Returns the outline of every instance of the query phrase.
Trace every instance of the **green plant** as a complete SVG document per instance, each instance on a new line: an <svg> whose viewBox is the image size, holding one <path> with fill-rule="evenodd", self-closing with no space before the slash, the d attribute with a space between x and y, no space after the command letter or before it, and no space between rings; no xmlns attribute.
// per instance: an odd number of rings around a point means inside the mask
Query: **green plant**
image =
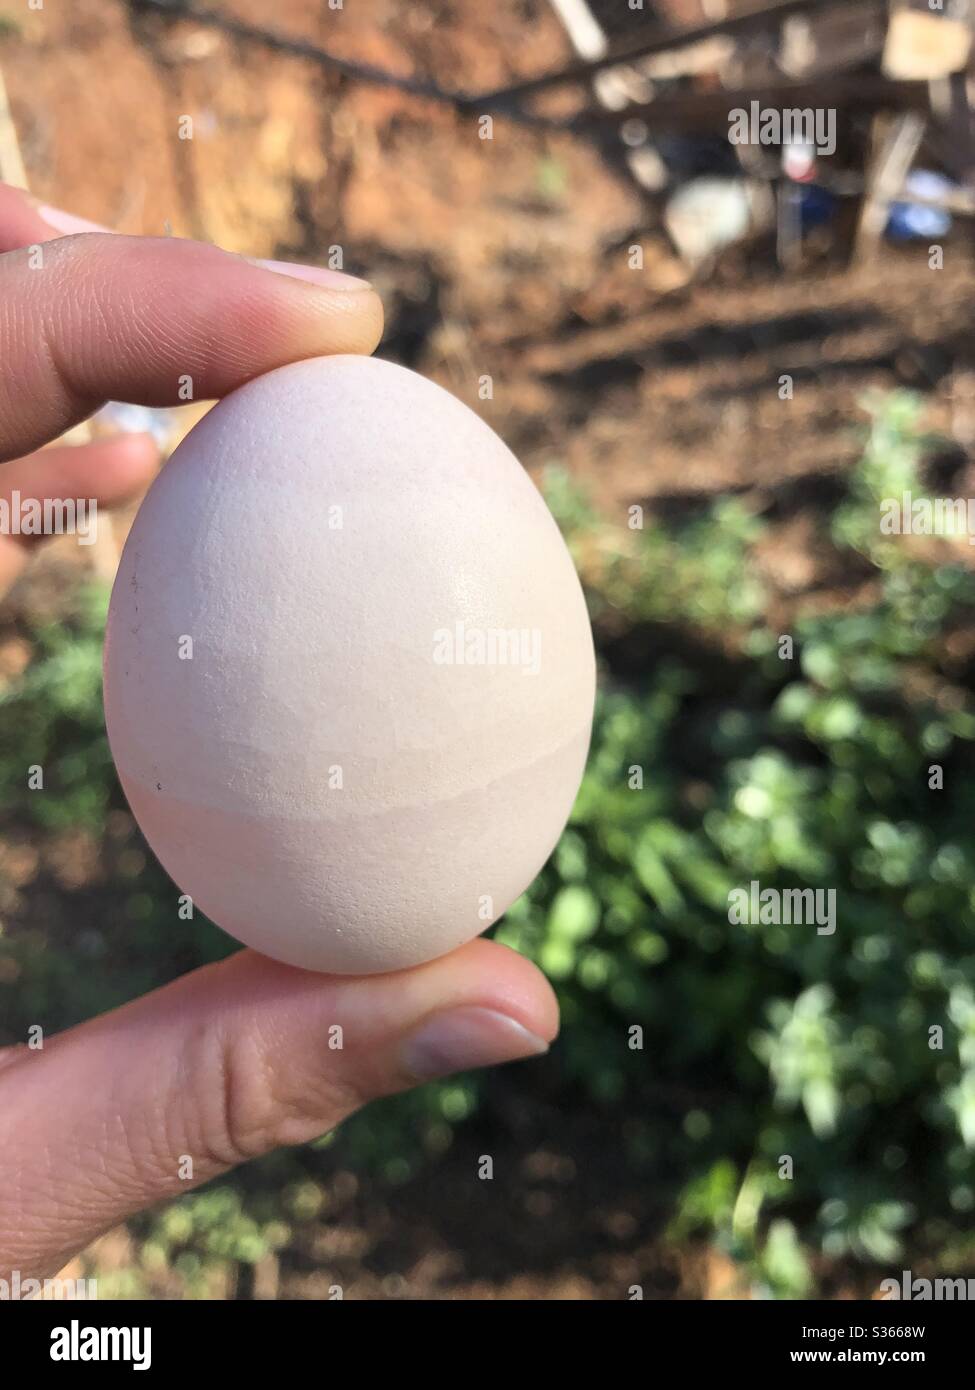
<svg viewBox="0 0 975 1390"><path fill-rule="evenodd" d="M606 526L573 501L578 555L588 555L595 616L621 606L629 584L629 615L702 632L738 622L738 648L754 659L733 690L713 704L707 690L721 664L713 652L694 667L659 657L642 690L608 688L600 701L590 765L567 835L547 869L501 928L500 936L532 954L560 979L568 1019L581 1025L565 1041L570 1081L633 1109L659 1095L676 1097L656 1159L690 1175L678 1206L683 1230L710 1228L751 1260L754 1276L795 1294L808 1282L790 1255L792 1230L830 1255L885 1261L897 1258L905 1230L924 1243L945 1243L975 1204L975 1013L975 859L971 847L975 713L969 691L946 675L946 639L975 618L975 576L960 565L929 566L878 528L879 500L897 490L923 494L917 402L899 397L873 403L875 414L865 457L833 522L837 545L857 547L876 567L877 599L854 610L809 615L794 624L795 661L779 660L775 635L763 630L747 565L752 529L724 505L696 524L698 543L687 550L658 527L613 556ZM729 924L728 891L753 880L784 888L795 884L836 891L838 927L831 937L802 926ZM755 1215L745 1239L734 1219L733 1172ZM738 566L747 603L720 598L723 585ZM643 1052L627 1048L632 1025L644 1028ZM657 584L658 566L668 546L676 561ZM763 1230L756 1213L763 1208L779 1215Z"/></svg>

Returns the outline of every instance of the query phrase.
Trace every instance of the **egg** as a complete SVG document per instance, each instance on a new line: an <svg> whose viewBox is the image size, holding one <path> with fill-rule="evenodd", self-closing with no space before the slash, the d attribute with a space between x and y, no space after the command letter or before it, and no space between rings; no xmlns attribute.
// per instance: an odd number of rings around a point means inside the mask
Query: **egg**
<svg viewBox="0 0 975 1390"><path fill-rule="evenodd" d="M105 716L112 754L128 803L147 841L185 899L229 934L270 957L306 969L346 974L397 970L426 962L470 940L499 918L537 875L559 838L580 784L590 737L595 685L594 651L584 598L569 554L541 495L510 451L479 415L419 374L382 360L338 355L294 363L251 381L221 401L195 426L154 481L127 537L111 599L104 655Z"/></svg>

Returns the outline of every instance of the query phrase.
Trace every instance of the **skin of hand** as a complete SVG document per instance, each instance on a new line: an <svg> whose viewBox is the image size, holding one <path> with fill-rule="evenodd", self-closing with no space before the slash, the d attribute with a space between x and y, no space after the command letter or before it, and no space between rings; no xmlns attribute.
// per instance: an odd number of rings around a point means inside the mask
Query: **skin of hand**
<svg viewBox="0 0 975 1390"><path fill-rule="evenodd" d="M48 1277L101 1232L155 1202L171 1198L275 1147L309 1142L370 1101L437 1076L543 1053L558 1031L557 1007L551 987L533 964L497 943L480 940L411 971L360 978L325 976L282 966L247 949L46 1041L40 1050L20 1044L0 1050L0 1277ZM178 405L179 378L189 373L199 399L218 398L253 377L291 361L322 354L373 351L382 332L382 306L370 286L328 270L249 261L209 245L180 239L120 236L40 205L18 190L0 185L0 497L94 497L106 507L142 490L158 462L150 437L135 435L32 453L111 399L153 406ZM37 539L0 537L0 591L16 577Z"/></svg>

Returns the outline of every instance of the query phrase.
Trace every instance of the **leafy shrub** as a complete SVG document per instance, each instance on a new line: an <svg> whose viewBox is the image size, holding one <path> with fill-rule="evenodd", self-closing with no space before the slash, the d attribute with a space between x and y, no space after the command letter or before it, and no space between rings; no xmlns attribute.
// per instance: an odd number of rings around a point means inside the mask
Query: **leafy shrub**
<svg viewBox="0 0 975 1390"><path fill-rule="evenodd" d="M588 773L566 835L545 870L497 934L534 957L560 981L568 1026L564 1050L569 1081L634 1111L671 1094L670 1121L655 1126L656 1165L689 1175L677 1206L676 1232L708 1227L781 1292L801 1293L810 1277L790 1223L826 1254L887 1263L899 1257L905 1230L921 1245L964 1247L953 1235L975 1208L975 866L971 840L975 719L970 692L953 677L950 640L975 617L975 576L960 564L922 561L907 538L880 535L880 502L905 490L923 496L918 402L905 396L878 402L864 460L832 522L834 542L870 561L875 598L853 610L811 613L794 623L794 660L780 660L778 636L762 628L747 553L756 531L724 502L691 533L693 562L681 565L681 536L653 529L614 547L605 525L573 497L575 553L588 558L594 614L625 607L628 619L715 631L738 623L738 647L750 660L730 691L719 660L672 661L664 631L642 689L603 687ZM835 889L838 925L833 936L809 926L732 925L727 893L754 880L764 887ZM643 1028L643 1051L627 1046L633 1025ZM556 480L556 505L566 500L566 480Z"/></svg>

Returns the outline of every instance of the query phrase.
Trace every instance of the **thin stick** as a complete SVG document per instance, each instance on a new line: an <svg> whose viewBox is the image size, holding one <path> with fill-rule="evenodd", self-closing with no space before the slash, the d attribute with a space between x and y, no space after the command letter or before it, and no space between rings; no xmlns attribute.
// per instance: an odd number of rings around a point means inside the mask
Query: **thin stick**
<svg viewBox="0 0 975 1390"><path fill-rule="evenodd" d="M259 43L271 49L304 58L353 78L450 105L462 114L495 110L514 120L551 129L572 128L580 123L566 123L523 110L520 104L524 98L563 84L590 80L606 69L630 64L638 59L672 51L718 35L735 36L775 26L794 14L815 11L832 4L836 0L766 0L762 8L685 29L656 29L653 36L565 66L561 69L488 92L468 93L445 89L436 83L401 76L365 63L337 57L312 42L248 23L222 10L211 9L192 0L128 0L133 9L155 12L169 18L184 18L225 32L238 39Z"/></svg>
<svg viewBox="0 0 975 1390"><path fill-rule="evenodd" d="M202 25L218 29L239 40L254 42L270 49L308 60L364 82L387 87L418 97L448 104L461 111L470 110L470 99L463 94L446 89L434 83L396 74L369 64L337 57L307 40L253 24L221 10L213 10L189 0L130 0L133 9L154 11L170 19L186 18Z"/></svg>

